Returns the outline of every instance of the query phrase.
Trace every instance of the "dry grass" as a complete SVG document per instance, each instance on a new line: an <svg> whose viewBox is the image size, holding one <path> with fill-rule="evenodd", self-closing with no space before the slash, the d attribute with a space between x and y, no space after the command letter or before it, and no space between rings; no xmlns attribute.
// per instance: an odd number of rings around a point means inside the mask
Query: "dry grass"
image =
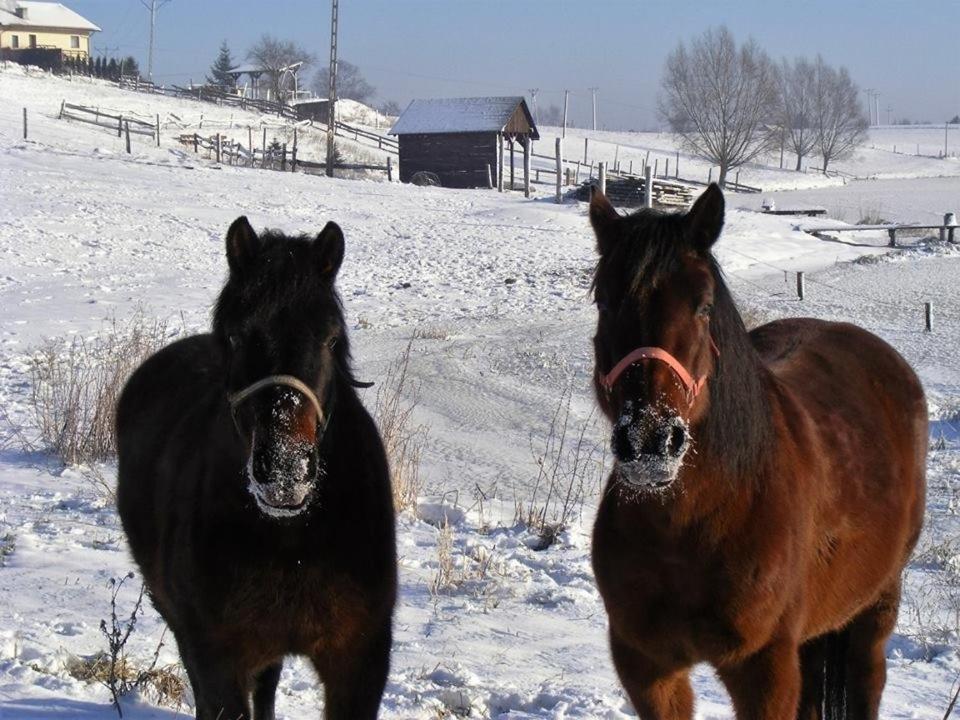
<svg viewBox="0 0 960 720"><path fill-rule="evenodd" d="M415 424L413 417L419 394L419 385L410 377L409 370L410 354L413 342L412 338L398 359L389 367L377 393L374 411L374 415L386 452L390 467L394 504L397 512L415 509L423 486L423 479L420 474L420 464L422 452L428 433L427 426Z"/></svg>
<svg viewBox="0 0 960 720"><path fill-rule="evenodd" d="M601 487L605 470L606 444L594 442L587 437L588 431L596 426L595 410L579 427L573 427L570 412L572 386L568 384L561 394L541 451L533 451L538 470L531 495L526 501L517 501L515 519L537 534L541 540L540 549L545 549L554 543L559 535L582 510L584 501L588 493Z"/></svg>
<svg viewBox="0 0 960 720"><path fill-rule="evenodd" d="M100 629L107 642L107 649L86 657L73 657L67 664L67 670L70 675L80 680L100 683L110 691L118 716L123 717L120 699L134 691L144 692L157 703L178 708L184 700L187 687L180 664L159 665L159 654L164 645L164 636L160 638L149 665L144 666L133 661L128 657L126 647L142 611L142 605L145 588L142 584L129 616L118 617L117 599L125 583L135 576L132 572L118 579L111 579L110 618L101 620Z"/></svg>
<svg viewBox="0 0 960 720"><path fill-rule="evenodd" d="M88 463L110 458L116 451L114 416L116 402L128 377L143 360L162 346L168 337L166 323L148 319L138 310L126 324L111 319L104 329L91 338L59 338L49 340L32 353L29 369L31 384L30 402L40 437L40 444L57 455L66 464Z"/></svg>
<svg viewBox="0 0 960 720"><path fill-rule="evenodd" d="M495 565L495 556L489 549L481 545L474 546L469 553L458 553L455 546L453 528L449 523L445 522L439 529L437 544L437 570L430 585L431 595L435 597L458 590L466 586L469 592L476 597L484 597L491 598L494 590L491 575L492 570L502 574L503 568L499 565Z"/></svg>

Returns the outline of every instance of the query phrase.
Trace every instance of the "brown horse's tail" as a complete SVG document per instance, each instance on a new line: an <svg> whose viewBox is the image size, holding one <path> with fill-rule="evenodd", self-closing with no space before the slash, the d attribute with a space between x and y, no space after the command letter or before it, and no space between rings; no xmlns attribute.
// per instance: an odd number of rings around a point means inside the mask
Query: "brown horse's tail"
<svg viewBox="0 0 960 720"><path fill-rule="evenodd" d="M845 629L841 629L825 636L819 640L823 644L823 720L844 720L848 719L847 708L847 679L846 675L847 661L847 652L849 641L849 632Z"/></svg>

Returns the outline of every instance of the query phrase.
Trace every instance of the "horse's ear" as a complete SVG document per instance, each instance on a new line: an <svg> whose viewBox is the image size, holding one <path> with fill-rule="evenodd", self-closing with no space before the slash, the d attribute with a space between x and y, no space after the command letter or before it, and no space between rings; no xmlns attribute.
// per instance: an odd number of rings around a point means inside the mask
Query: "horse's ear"
<svg viewBox="0 0 960 720"><path fill-rule="evenodd" d="M322 275L331 278L335 277L341 265L345 251L344 235L340 227L334 222L330 221L317 236L313 246L318 266Z"/></svg>
<svg viewBox="0 0 960 720"><path fill-rule="evenodd" d="M234 221L228 230L226 240L226 252L228 262L231 272L238 273L242 271L259 252L261 245L260 240L245 216L241 216Z"/></svg>
<svg viewBox="0 0 960 720"><path fill-rule="evenodd" d="M718 239L724 223L725 202L722 191L716 183L711 183L696 201L684 219L685 232L696 250L700 252L707 252Z"/></svg>
<svg viewBox="0 0 960 720"><path fill-rule="evenodd" d="M589 217L597 240L597 247L600 254L605 254L613 247L616 237L615 227L620 216L604 194L600 190L598 186L592 185L590 193Z"/></svg>

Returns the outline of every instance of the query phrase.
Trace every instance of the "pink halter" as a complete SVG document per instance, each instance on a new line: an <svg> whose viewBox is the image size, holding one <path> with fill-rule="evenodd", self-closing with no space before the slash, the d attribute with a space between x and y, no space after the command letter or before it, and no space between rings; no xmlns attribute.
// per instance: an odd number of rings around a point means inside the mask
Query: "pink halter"
<svg viewBox="0 0 960 720"><path fill-rule="evenodd" d="M641 360L650 359L662 361L669 366L686 389L688 403L692 404L703 389L707 379L707 374L695 379L683 365L671 354L662 348L646 346L635 349L623 358L606 374L599 374L599 383L607 392L611 391L619 379L628 368ZM711 348L715 355L719 358L719 350L711 337Z"/></svg>

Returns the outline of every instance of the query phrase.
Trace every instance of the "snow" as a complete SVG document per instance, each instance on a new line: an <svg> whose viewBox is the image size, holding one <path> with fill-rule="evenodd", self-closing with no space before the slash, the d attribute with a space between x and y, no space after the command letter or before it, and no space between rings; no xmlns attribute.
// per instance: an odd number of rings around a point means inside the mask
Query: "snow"
<svg viewBox="0 0 960 720"><path fill-rule="evenodd" d="M16 9L21 9L25 11L25 17L21 17L6 9L0 7L0 26L55 28L75 30L101 31L99 27L72 10L59 3L47 2L40 2L32 0L17 0L13 4Z"/></svg>
<svg viewBox="0 0 960 720"><path fill-rule="evenodd" d="M25 449L16 428L34 438L28 361L32 350L47 337L91 336L111 317L126 318L139 311L168 321L171 337L208 328L210 310L226 273L223 234L237 215L247 215L254 227L313 233L335 219L346 233L347 253L339 278L359 379L379 381L413 336L409 373L418 390L415 419L429 430L421 468L425 484L419 509L398 517L400 583L391 671L382 709L383 718L431 718L452 714L497 718L634 718L612 669L606 643L606 616L591 573L589 535L611 428L597 416L590 383L594 313L588 294L595 254L583 203L555 204L550 197L472 190L445 190L219 166L171 143L166 129L161 149L138 140L130 157L111 133L55 119L61 100L223 124L262 120L228 108L120 91L104 83L58 79L0 67L0 515L0 714L7 720L114 717L105 688L75 679L66 671L72 656L89 656L105 647L98 623L109 614L110 580L134 569L115 511L96 483L116 478L113 464L64 468L45 452ZM888 685L881 714L885 718L942 718L960 665L956 622L960 461L960 249L925 243L890 254L879 236L832 243L796 230L798 220L739 209L757 196L729 195L726 228L717 249L729 283L751 319L804 315L857 322L892 343L919 372L933 417L927 528L907 574L901 620L887 649ZM553 416L568 397L571 423L598 452L570 525L547 550L516 520L519 508L530 501ZM850 187L878 199L891 219L920 219L945 207L960 179L936 176L950 162L929 159L926 178L900 180L897 194L881 180L808 191L832 213L835 203L857 204ZM281 678L277 712L289 720L317 717L323 694L306 662L289 660ZM729 700L712 670L695 670L698 719L732 719ZM149 606L130 639L129 656L148 663L163 633L163 623ZM166 709L146 695L124 699L125 718L181 718L193 708ZM438 585L440 542L449 542L453 566L447 581ZM923 332L923 302L934 300L935 332ZM119 595L120 610L129 613L137 588L134 582ZM793 272L807 272L806 300L797 300ZM175 643L166 636L160 663L177 662ZM648 134L617 135L639 149L651 144ZM21 140L21 106L30 109L30 140ZM757 167L757 177L782 173Z"/></svg>
<svg viewBox="0 0 960 720"><path fill-rule="evenodd" d="M525 98L518 96L486 97L419 99L412 100L389 132L393 135L429 133L502 132L519 105L525 104Z"/></svg>

